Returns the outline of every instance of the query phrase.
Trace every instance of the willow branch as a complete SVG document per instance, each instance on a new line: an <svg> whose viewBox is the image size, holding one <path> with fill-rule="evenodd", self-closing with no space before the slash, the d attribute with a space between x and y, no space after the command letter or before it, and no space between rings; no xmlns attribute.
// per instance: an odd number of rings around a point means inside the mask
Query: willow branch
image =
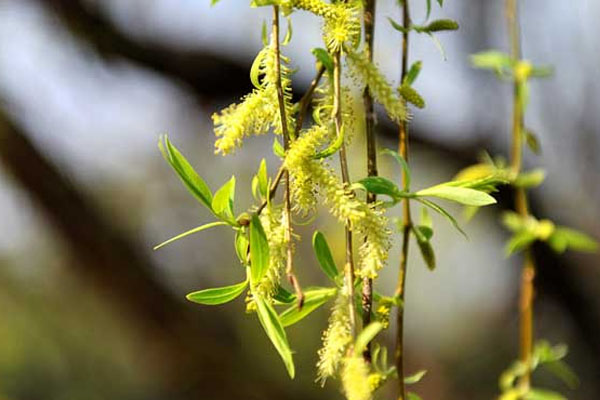
<svg viewBox="0 0 600 400"><path fill-rule="evenodd" d="M302 123L312 99L313 94L321 79L325 71L324 67L321 67L305 93L299 102L299 113L295 131L294 137L298 137L300 132ZM269 189L268 197L260 205L257 210L258 216L268 204L268 203L275 195L286 170L283 165L281 165Z"/></svg>
<svg viewBox="0 0 600 400"><path fill-rule="evenodd" d="M367 176L378 176L375 132L374 128L375 124L375 116L372 96L367 84L364 90L363 95L363 101L365 112L365 124L367 155ZM376 0L366 0L363 14L367 57L372 63L373 59L375 12ZM362 305L363 327L367 326L371 321L371 315L373 298L373 279L364 276L362 290ZM371 361L371 343L368 344L363 354L364 359L369 362ZM374 203L376 200L376 195L372 193L367 193L367 203Z"/></svg>
<svg viewBox="0 0 600 400"><path fill-rule="evenodd" d="M525 390L530 387L531 379L531 359L533 344L533 315L534 281L536 270L531 248L527 249L521 275L519 310L519 359L526 366L526 371L519 381L519 386ZM522 163L522 148L523 108L520 99L520 82L515 76L513 84L513 110L512 133L511 164L512 171L515 175L520 172ZM511 56L515 61L521 58L519 21L518 20L518 7L517 0L507 0L506 7L506 16L511 46ZM515 210L523 217L529 217L527 195L524 188L517 187L515 193Z"/></svg>
<svg viewBox="0 0 600 400"><path fill-rule="evenodd" d="M403 200L402 206L403 218L402 226L403 238L402 246L396 291L395 295L400 299L400 303L397 309L397 325L396 340L395 359L398 376L398 400L405 400L406 394L404 380L404 320L405 288L409 247L409 242L412 224L411 219L409 198ZM399 154L408 162L409 150L408 121L402 121L399 125ZM404 30L402 38L401 82L403 82L408 70L409 29ZM406 29L410 26L410 16L408 0L402 2L403 25ZM407 172L403 169L402 176L402 183L404 190L408 191L408 179Z"/></svg>
<svg viewBox="0 0 600 400"><path fill-rule="evenodd" d="M356 318L354 308L354 279L355 275L354 270L352 235L351 225L348 219L345 224L345 258L344 277L348 292L350 321L353 334L356 334ZM333 76L334 102L333 106L336 134L338 137L342 134L343 124L341 86L341 48L333 54L334 67ZM350 185L350 182L347 159L346 146L344 142L341 146L339 153L342 177L343 184L347 189Z"/></svg>
<svg viewBox="0 0 600 400"><path fill-rule="evenodd" d="M294 272L291 212L290 179L289 171L285 170L283 174L286 184L284 195L284 211L286 228L285 237L287 243L286 260L286 275L296 294L298 303L298 308L302 307L304 300L304 296L300 285ZM282 85L281 76L279 37L279 6L273 6L273 22L272 39L276 56L275 68L277 79L276 85L281 125L284 142L284 149L286 153L290 146L290 137L288 129L284 93Z"/></svg>

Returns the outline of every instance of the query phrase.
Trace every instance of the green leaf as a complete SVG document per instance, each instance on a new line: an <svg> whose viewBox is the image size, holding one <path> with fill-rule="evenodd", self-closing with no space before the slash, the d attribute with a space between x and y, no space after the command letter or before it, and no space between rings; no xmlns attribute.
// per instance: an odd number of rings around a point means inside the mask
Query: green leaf
<svg viewBox="0 0 600 400"><path fill-rule="evenodd" d="M175 171L184 185L194 197L212 211L212 195L210 189L201 177L196 172L185 158L170 142L167 135L165 135L160 138L158 146L165 159Z"/></svg>
<svg viewBox="0 0 600 400"><path fill-rule="evenodd" d="M483 191L467 188L450 186L443 184L421 190L415 193L418 197L428 197L432 196L456 202L464 205L477 206L483 206L496 203L496 200L491 196Z"/></svg>
<svg viewBox="0 0 600 400"><path fill-rule="evenodd" d="M430 16L431 10L431 0L426 0L426 18L424 19L428 20Z"/></svg>
<svg viewBox="0 0 600 400"><path fill-rule="evenodd" d="M413 392L408 392L407 396L407 400L422 400L422 398L420 396ZM440 0L438 0L439 3Z"/></svg>
<svg viewBox="0 0 600 400"><path fill-rule="evenodd" d="M251 265L251 280L253 284L258 284L267 271L269 260L269 247L267 238L259 218L255 213L252 217L249 227L250 253Z"/></svg>
<svg viewBox="0 0 600 400"><path fill-rule="evenodd" d="M232 176L230 180L223 185L215 194L212 201L212 208L215 213L219 216L228 221L235 223L233 207L235 195L235 185L236 183L235 176Z"/></svg>
<svg viewBox="0 0 600 400"><path fill-rule="evenodd" d="M339 272L337 268L330 250L330 248L324 235L324 234L319 231L315 231L312 242L314 251L316 255L318 261L321 268L327 276L335 282L337 277L339 276Z"/></svg>
<svg viewBox="0 0 600 400"><path fill-rule="evenodd" d="M186 296L188 300L199 304L208 305L220 305L231 301L238 297L245 289L249 281L245 281L234 285L224 287L207 289L202 290L190 293Z"/></svg>
<svg viewBox="0 0 600 400"><path fill-rule="evenodd" d="M417 198L417 202L418 201L427 206L446 218L466 239L467 237L466 233L462 229L454 217L442 207L430 200L419 198Z"/></svg>
<svg viewBox="0 0 600 400"><path fill-rule="evenodd" d="M402 24L398 23L391 18L389 16L388 19L393 28L398 31L402 33L406 33L411 29L408 27L404 27Z"/></svg>
<svg viewBox="0 0 600 400"><path fill-rule="evenodd" d="M262 26L261 35L263 46L268 46L268 41L269 43L268 37L268 33L266 21L263 20Z"/></svg>
<svg viewBox="0 0 600 400"><path fill-rule="evenodd" d="M453 31L459 29L459 25L456 21L448 19L438 19L440 20L435 20L425 26L414 26L413 28L416 32L423 33L427 33L445 31Z"/></svg>
<svg viewBox="0 0 600 400"><path fill-rule="evenodd" d="M570 389L574 389L578 387L580 382L579 379L573 370L565 363L561 361L553 361L555 362L550 362L543 365L546 369L565 383Z"/></svg>
<svg viewBox="0 0 600 400"><path fill-rule="evenodd" d="M266 198L269 190L268 183L268 174L266 161L263 157L260 164L257 175L258 183L258 187L259 191L263 198Z"/></svg>
<svg viewBox="0 0 600 400"><path fill-rule="evenodd" d="M437 0L438 3L440 7L443 7L443 1L445 0Z"/></svg>
<svg viewBox="0 0 600 400"><path fill-rule="evenodd" d="M282 45L287 46L291 40L293 35L293 31L292 27L291 18L289 17L287 17L287 29L286 34L282 42Z"/></svg>
<svg viewBox="0 0 600 400"><path fill-rule="evenodd" d="M242 264L247 265L247 261L249 241L246 233L242 230L238 230L236 234L235 241L235 245L236 253L239 259Z"/></svg>
<svg viewBox="0 0 600 400"><path fill-rule="evenodd" d="M362 330L357 337L355 342L354 349L354 355L360 355L365 350L369 342L371 342L379 332L380 332L385 328L381 322L372 322Z"/></svg>
<svg viewBox="0 0 600 400"><path fill-rule="evenodd" d="M552 234L548 239L548 243L556 252L561 253L565 251L568 248L579 251L586 252L596 252L598 249L598 242L590 236L576 230L561 226L556 228Z"/></svg>
<svg viewBox="0 0 600 400"><path fill-rule="evenodd" d="M537 389L531 388L523 397L524 400L566 400L568 399L559 393L553 391L541 389Z"/></svg>
<svg viewBox="0 0 600 400"><path fill-rule="evenodd" d="M443 60L446 61L447 59L446 53L444 48L442 44L433 33L429 32L427 32L427 34L431 39L436 47L440 53L440 56L441 54Z"/></svg>
<svg viewBox="0 0 600 400"><path fill-rule="evenodd" d="M529 148L534 154L539 155L541 152L541 146L538 138L536 134L530 130L528 129L524 129L525 142Z"/></svg>
<svg viewBox="0 0 600 400"><path fill-rule="evenodd" d="M195 233L217 226L222 225L227 225L227 223L222 221L217 221L200 226L180 234L161 243L156 246L152 249L157 250L173 242Z"/></svg>
<svg viewBox="0 0 600 400"><path fill-rule="evenodd" d="M373 176L364 178L357 182L360 185L368 192L373 193L379 195L385 195L389 196L394 200L398 200L399 198L406 197L406 194L399 189L393 182L386 178L379 176Z"/></svg>
<svg viewBox="0 0 600 400"><path fill-rule="evenodd" d="M404 377L404 383L407 385L415 384L419 382L426 375L427 371L428 370L421 370L411 375Z"/></svg>
<svg viewBox="0 0 600 400"><path fill-rule="evenodd" d="M420 220L420 226L430 228L430 230L433 226L433 222L426 207L421 207ZM430 236L427 238L429 239L432 237ZM433 235L433 232L430 234Z"/></svg>
<svg viewBox="0 0 600 400"><path fill-rule="evenodd" d="M297 305L293 305L281 313L280 318L281 322L284 327L290 326L300 321L335 296L337 292L337 288L318 288L311 290L306 290L304 293L304 302L302 307L300 310Z"/></svg>
<svg viewBox="0 0 600 400"><path fill-rule="evenodd" d="M296 299L296 295L292 293L291 293L281 286L278 285L276 293L273 295L273 299L279 302L284 304L288 304L293 303Z"/></svg>
<svg viewBox="0 0 600 400"><path fill-rule="evenodd" d="M471 55L471 64L477 68L485 69L489 69L495 71L499 75L506 74L508 70L512 70L513 60L508 54L494 50L488 50Z"/></svg>
<svg viewBox="0 0 600 400"><path fill-rule="evenodd" d="M530 188L538 186L544 181L545 177L545 171L541 169L536 169L527 172L523 172L518 175L513 182L514 186L522 188Z"/></svg>
<svg viewBox="0 0 600 400"><path fill-rule="evenodd" d="M417 78L422 68L422 61L418 61L414 62L409 69L409 70L405 78L403 83L405 83L409 85L412 85Z"/></svg>
<svg viewBox="0 0 600 400"><path fill-rule="evenodd" d="M532 232L526 230L515 233L507 243L505 247L505 255L509 256L530 246L537 238Z"/></svg>
<svg viewBox="0 0 600 400"><path fill-rule="evenodd" d="M312 50L312 54L316 57L317 61L321 63L326 69L330 74L333 73L333 69L334 67L332 58L328 51L322 48L313 48Z"/></svg>
<svg viewBox="0 0 600 400"><path fill-rule="evenodd" d="M435 256L434 251L429 240L425 234L417 227L413 227L412 229L422 256L429 270L433 271L436 266Z"/></svg>
<svg viewBox="0 0 600 400"><path fill-rule="evenodd" d="M257 313L261 324L267 335L275 347L284 363L290 377L293 379L295 375L295 370L292 353L288 343L287 337L285 331L277 314L270 304L264 301L260 296L254 295L254 299L257 306Z"/></svg>
<svg viewBox="0 0 600 400"><path fill-rule="evenodd" d="M381 150L381 154L386 155L392 156L398 162L406 176L406 190L409 190L411 182L411 172L407 162L406 161L399 153L393 150L389 149L385 149Z"/></svg>

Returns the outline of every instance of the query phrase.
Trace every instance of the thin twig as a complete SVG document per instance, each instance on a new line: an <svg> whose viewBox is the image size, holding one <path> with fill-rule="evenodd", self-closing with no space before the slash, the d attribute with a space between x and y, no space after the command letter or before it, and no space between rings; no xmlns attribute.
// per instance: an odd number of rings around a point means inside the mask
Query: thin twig
<svg viewBox="0 0 600 400"><path fill-rule="evenodd" d="M350 222L347 220L345 224L345 261L344 273L345 281L348 292L350 321L353 335L356 335L356 318L354 308L354 264L353 257L352 232ZM341 49L333 53L334 69L333 73L334 99L333 110L335 122L336 133L338 137L342 134L343 124L341 86ZM342 143L339 153L342 177L343 184L347 189L350 185L350 182L345 144Z"/></svg>
<svg viewBox="0 0 600 400"><path fill-rule="evenodd" d="M299 102L299 111L297 123L295 129L295 133L294 137L297 138L301 129L302 123L312 99L313 94L321 79L326 68L321 67L305 93ZM269 189L268 197L261 203L256 212L258 216L268 204L268 203L275 195L279 185L284 175L285 169L282 163Z"/></svg>
<svg viewBox="0 0 600 400"><path fill-rule="evenodd" d="M374 128L375 122L375 116L372 97L368 85L366 85L363 94L363 100L365 112L365 123L367 154L367 172L368 176L378 176L375 132ZM367 56L369 61L373 61L374 32L376 0L366 0L363 13L366 48ZM373 279L364 276L362 290L362 305L363 327L368 326L371 321L371 315L373 299ZM364 359L369 363L371 360L371 344L369 341L363 354ZM372 193L367 193L367 203L374 203L376 200L376 195Z"/></svg>
<svg viewBox="0 0 600 400"><path fill-rule="evenodd" d="M286 186L284 194L284 211L286 228L285 237L287 243L286 272L287 277L297 296L298 308L302 308L304 300L304 295L294 271L291 212L290 179L289 171L285 170L284 175ZM272 32L273 38L273 43L276 56L275 68L277 79L276 85L282 131L284 142L284 150L287 151L290 146L290 137L288 129L284 93L282 85L281 75L279 39L279 6L273 6L273 28Z"/></svg>
<svg viewBox="0 0 600 400"><path fill-rule="evenodd" d="M311 82L308 89L300 100L299 105L299 112L294 133L294 138L297 138L302 128L303 122L314 93L325 71L325 66L320 66L315 77Z"/></svg>
<svg viewBox="0 0 600 400"><path fill-rule="evenodd" d="M406 280L410 233L412 224L411 219L409 198L403 200L403 222L402 226L403 236L402 250L400 260L397 286L395 295L400 299L400 303L397 308L397 328L396 339L395 360L398 377L398 400L404 400L406 397L404 379L404 324L405 286ZM409 149L408 136L408 121L402 121L399 125L399 154L408 162ZM402 35L402 51L401 82L403 82L408 71L409 39L409 32L406 28ZM402 1L403 26L407 28L410 26L409 0ZM402 178L402 184L404 189L408 192L408 181L407 172L403 169Z"/></svg>
<svg viewBox="0 0 600 400"><path fill-rule="evenodd" d="M531 382L531 359L533 344L533 316L534 282L536 269L531 249L527 249L521 275L519 311L519 359L527 369L519 381L519 385L525 392L529 389ZM511 168L514 175L520 173L522 162L522 133L524 116L520 99L520 84L515 76L513 84L513 112L511 158ZM517 0L507 0L506 7L506 15L511 46L511 57L515 60L521 60L520 35ZM529 216L527 195L525 189L518 186L515 190L515 209L523 218Z"/></svg>

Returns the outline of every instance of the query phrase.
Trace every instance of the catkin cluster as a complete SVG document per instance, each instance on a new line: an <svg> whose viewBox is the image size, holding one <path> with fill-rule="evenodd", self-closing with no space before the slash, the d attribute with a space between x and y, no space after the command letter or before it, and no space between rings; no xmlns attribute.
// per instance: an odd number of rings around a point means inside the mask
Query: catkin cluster
<svg viewBox="0 0 600 400"><path fill-rule="evenodd" d="M282 130L281 119L278 106L277 87L277 73L276 68L277 56L273 43L260 51L252 68L253 82L255 87L252 92L244 97L240 103L230 105L219 113L215 113L212 117L215 127L215 133L218 138L215 144L215 152L225 154L231 153L240 146L244 137L254 134L258 135L267 133L272 128L275 133L281 134ZM292 115L293 107L291 103L291 71L287 65L287 59L282 57L280 67L283 92L288 126L292 127Z"/></svg>
<svg viewBox="0 0 600 400"><path fill-rule="evenodd" d="M318 379L323 385L329 377L333 377L336 373L343 359L347 349L353 340L351 332L350 318L348 314L348 296L344 293L340 293L337 298L331 313L327 330L323 334L323 347L318 351L319 359L317 364L318 372Z"/></svg>
<svg viewBox="0 0 600 400"><path fill-rule="evenodd" d="M375 278L387 259L389 247L389 231L387 227L387 221L377 204L368 204L358 199L348 188L344 186L340 179L324 161L314 159L316 149L325 141L325 129L317 126L305 132L298 140L293 142L285 161L285 165L293 180L293 195L297 207L304 211L310 209L316 205L315 193L320 193L329 207L331 212L335 216L343 223L350 222L352 230L364 239L359 249L360 267L357 272L362 277Z"/></svg>
<svg viewBox="0 0 600 400"><path fill-rule="evenodd" d="M261 214L260 219L268 241L269 249L269 264L265 275L255 289L264 299L271 299L278 287L280 280L280 276L286 264L288 240L286 234L287 225L285 219L285 215L281 206L276 206L272 205L265 208Z"/></svg>
<svg viewBox="0 0 600 400"><path fill-rule="evenodd" d="M328 3L322 0L287 0L286 3L291 7L308 11L323 18L324 22L322 31L325 43L330 51L337 51L346 43L350 43L354 44L359 39L361 30L360 13L361 2L356 0L346 2Z"/></svg>
<svg viewBox="0 0 600 400"><path fill-rule="evenodd" d="M403 101L398 97L390 84L379 70L368 58L364 51L360 51L356 52L349 50L346 55L349 66L359 82L365 82L369 89L374 99L381 104L382 104L390 118L396 122L400 122L407 119L409 116L407 109Z"/></svg>

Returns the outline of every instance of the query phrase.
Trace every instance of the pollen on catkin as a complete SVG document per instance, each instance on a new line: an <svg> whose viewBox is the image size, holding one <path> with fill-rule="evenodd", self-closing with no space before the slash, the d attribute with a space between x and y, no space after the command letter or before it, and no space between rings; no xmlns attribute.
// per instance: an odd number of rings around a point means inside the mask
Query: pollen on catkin
<svg viewBox="0 0 600 400"><path fill-rule="evenodd" d="M277 75L276 71L277 57L273 42L259 52L255 61L257 66L255 84L256 88L250 93L242 98L240 103L230 105L219 113L215 113L212 117L215 128L215 134L218 138L215 144L215 153L229 154L241 145L243 139L248 136L266 134L271 127L276 134L281 134L282 130L281 119L278 106L277 87ZM291 102L292 95L291 91L290 68L286 65L289 61L286 57L281 56L280 70L288 127L292 130L293 122L293 106Z"/></svg>
<svg viewBox="0 0 600 400"><path fill-rule="evenodd" d="M351 355L344 358L342 374L341 374L343 390L348 400L369 400L372 398L371 383L369 380L369 366L361 355Z"/></svg>
<svg viewBox="0 0 600 400"><path fill-rule="evenodd" d="M348 347L352 341L351 327L348 312L348 298L346 294L340 293L337 298L330 315L328 328L323 334L323 347L318 351L319 359L317 364L318 372L318 380L323 385L327 379L335 375L345 354Z"/></svg>
<svg viewBox="0 0 600 400"><path fill-rule="evenodd" d="M281 207L268 206L264 208L260 216L261 223L265 232L268 241L269 249L269 264L265 275L254 290L266 299L271 299L275 293L279 284L281 272L285 268L287 256L287 251L288 241L286 235L287 226L284 214Z"/></svg>
<svg viewBox="0 0 600 400"><path fill-rule="evenodd" d="M360 9L360 2L356 1L333 3L327 3L321 0L291 0L290 2L294 8L306 10L324 19L323 32L324 41L330 51L335 51L340 49L343 44L348 42L353 43L359 38L361 29L359 7Z"/></svg>
<svg viewBox="0 0 600 400"><path fill-rule="evenodd" d="M284 164L285 168L289 171L291 179L291 185L290 187L295 210L303 213L307 213L316 207L317 202L316 195L316 186L309 172L306 168L305 163L313 158L318 148L324 144L328 138L328 127L320 125L313 125L311 128L303 132L299 138L293 142L285 157Z"/></svg>
<svg viewBox="0 0 600 400"><path fill-rule="evenodd" d="M343 184L333 171L322 161L314 160L308 160L305 164L309 175L312 176L313 181L318 184L320 193L323 195L325 203L329 206L331 213L343 223L350 221L351 229L362 238L362 243L359 249L360 264L356 274L362 277L376 278L378 272L384 265L387 258L390 244L390 232L387 226L387 220L377 203L369 204L360 200L350 191Z"/></svg>
<svg viewBox="0 0 600 400"><path fill-rule="evenodd" d="M390 84L379 70L368 58L365 51L356 52L348 50L346 58L353 74L360 78L359 81L367 84L371 93L376 101L382 104L390 118L396 122L400 122L409 118L407 109L403 101L398 97Z"/></svg>

